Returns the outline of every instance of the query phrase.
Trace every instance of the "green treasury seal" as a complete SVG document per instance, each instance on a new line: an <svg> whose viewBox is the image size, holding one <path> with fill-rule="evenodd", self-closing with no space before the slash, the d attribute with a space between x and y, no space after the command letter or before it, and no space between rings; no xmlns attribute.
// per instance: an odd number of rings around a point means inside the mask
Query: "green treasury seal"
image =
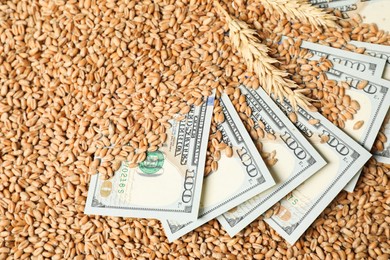
<svg viewBox="0 0 390 260"><path fill-rule="evenodd" d="M155 174L160 170L162 169L164 162L164 157L163 153L157 150L158 151L151 152L147 152L147 155L145 160L140 163L139 164L139 169L145 174Z"/></svg>

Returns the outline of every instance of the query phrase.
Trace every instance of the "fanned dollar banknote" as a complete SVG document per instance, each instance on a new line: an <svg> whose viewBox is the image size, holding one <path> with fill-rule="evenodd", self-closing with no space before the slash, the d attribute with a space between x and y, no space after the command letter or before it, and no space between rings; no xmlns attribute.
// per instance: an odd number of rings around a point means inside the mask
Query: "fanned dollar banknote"
<svg viewBox="0 0 390 260"><path fill-rule="evenodd" d="M371 149L373 143L390 105L390 81L362 74L357 71L335 63L334 66L327 73L328 78L340 81L349 82L350 88L345 91L351 98L359 102L360 109L358 109L351 119L345 122L345 126L343 130L351 137L364 146L367 150ZM364 82L365 87L358 87Z"/></svg>
<svg viewBox="0 0 390 260"><path fill-rule="evenodd" d="M298 107L297 114L298 119L296 125L305 135L309 141L326 160L328 164L295 189L280 201L280 207L277 213L270 218L265 221L291 244L294 244L305 231L314 221L318 216L337 195L372 155L346 134L318 113L310 112ZM286 102L281 105L284 111L288 113L292 111L292 107Z"/></svg>
<svg viewBox="0 0 390 260"><path fill-rule="evenodd" d="M357 41L350 41L350 43L356 46L365 48L365 53L372 56L386 60L386 65L384 73L383 78L390 81L390 46L363 42ZM381 128L382 132L380 138L383 140L380 140L383 146L380 150L374 150L373 153L375 157L378 161L383 163L390 164L390 124L389 120L390 116L390 112L388 111L384 121ZM390 25L387 29L390 30ZM382 82L389 82L387 81L381 81ZM390 4L390 1L387 2Z"/></svg>
<svg viewBox="0 0 390 260"><path fill-rule="evenodd" d="M374 151L374 155L377 160L378 161L386 164L390 164L390 108L389 110L382 125L382 133L384 137L385 140L381 140L382 142L383 147L381 147L381 150Z"/></svg>
<svg viewBox="0 0 390 260"><path fill-rule="evenodd" d="M171 127L168 131L167 141L159 150L147 153L146 159L135 168L128 168L128 162L124 161L119 169L115 173L114 177L108 180L101 180L99 173L91 177L85 210L86 214L106 215L128 217L163 218L173 217L177 219L195 220L198 215L205 164L205 160L214 102L214 96L209 96L201 106L191 106L190 111L182 121L171 120Z"/></svg>
<svg viewBox="0 0 390 260"><path fill-rule="evenodd" d="M321 168L326 164L325 160L320 155L266 93L262 88L255 90L240 86L241 93L245 95L247 106L252 110L252 114L250 118L254 123L254 129L260 132L259 142L261 143L262 151L267 156L274 153L276 163L268 167L273 177L276 182L275 186L257 195L229 211L218 217L218 220L231 237L235 235L300 184Z"/></svg>
<svg viewBox="0 0 390 260"><path fill-rule="evenodd" d="M390 80L390 46L386 45L367 43L368 42L352 41L348 42L358 47L362 47L365 48L365 54L378 58L386 60L386 64L384 72L382 76L385 79ZM389 26L388 31L390 31L390 27ZM390 2L389 0L389 4L390 6Z"/></svg>
<svg viewBox="0 0 390 260"><path fill-rule="evenodd" d="M350 97L356 100L361 104L361 108L355 113L351 119L346 121L343 131L347 133L351 137L368 150L371 150L382 123L384 120L390 105L390 82L386 80L368 75L338 64L335 64L327 73L329 79L334 79L338 81L344 81L348 82L351 88L345 91ZM360 170L344 189L349 192L353 192L360 175ZM359 85L364 82L366 82L364 88L359 89Z"/></svg>
<svg viewBox="0 0 390 260"><path fill-rule="evenodd" d="M389 83L381 78L387 63L385 59L378 58L374 55L362 54L358 54L351 52L321 45L309 42L303 41L300 47L309 49L314 55L311 59L316 60L323 56L333 59L333 68L326 73L328 78L340 81L348 81L351 85L351 89L346 91L347 94L364 105L364 109L361 109L354 115L352 120L346 120L344 130L347 133L367 149L370 150L372 146L389 105ZM361 170L359 170L354 177L345 188L346 191L351 192L353 191L359 178ZM370 81L362 90L358 89L358 84L366 79ZM340 58L346 62L338 62Z"/></svg>
<svg viewBox="0 0 390 260"><path fill-rule="evenodd" d="M233 158L228 158L223 152L219 163L218 169L204 178L201 205L197 221L179 221L171 219L161 221L169 241L172 241L189 232L210 220L214 218L274 185L275 183L269 171L245 128L228 96L223 94L219 102L223 112L225 120L218 125L218 130L221 131L224 143L233 148Z"/></svg>
<svg viewBox="0 0 390 260"><path fill-rule="evenodd" d="M334 64L340 64L358 71L362 73L380 78L383 73L385 68L386 62L385 60L367 55L355 53L350 51L343 50L306 41L302 41L301 48L307 49L317 56L321 57L325 57L330 60ZM285 37L281 38L285 40Z"/></svg>

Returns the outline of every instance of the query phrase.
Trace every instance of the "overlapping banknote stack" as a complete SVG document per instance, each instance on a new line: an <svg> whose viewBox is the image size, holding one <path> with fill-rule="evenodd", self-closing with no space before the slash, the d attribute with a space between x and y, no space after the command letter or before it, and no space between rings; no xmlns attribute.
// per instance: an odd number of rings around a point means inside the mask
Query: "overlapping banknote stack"
<svg viewBox="0 0 390 260"><path fill-rule="evenodd" d="M380 130L384 146L374 154L378 161L390 164L390 124L389 120L390 82L383 78L385 70L390 68L390 47L360 42L350 43L366 49L365 55L303 41L301 47L311 51L315 60L325 56L334 64L327 74L328 78L349 83L348 95L359 101L361 107L343 129L338 128L319 113L306 110L301 107L296 108L294 124L288 117L294 109L288 101L274 98L261 89L253 90L241 85L240 90L246 98L246 103L252 112L249 120L254 123L254 128L262 133L257 141L252 139L229 97L224 93L217 99L214 95L207 98L201 106L193 106L183 121L170 121L172 126L164 146L157 151L148 153L146 159L135 168L129 168L126 160L110 180L101 180L98 173L91 178L85 213L90 214L127 217L155 218L160 220L170 241L177 239L215 217L232 237L277 203L278 207L272 216L266 218L266 222L291 244L295 243L298 239L342 189L352 192L363 166L372 155L370 151ZM231 148L222 151L218 169L204 177L205 161L213 108L216 103L221 107L224 120L216 127L222 134L223 143ZM262 158L263 153L274 155L272 165L267 165ZM262 152L258 149L261 142Z"/></svg>

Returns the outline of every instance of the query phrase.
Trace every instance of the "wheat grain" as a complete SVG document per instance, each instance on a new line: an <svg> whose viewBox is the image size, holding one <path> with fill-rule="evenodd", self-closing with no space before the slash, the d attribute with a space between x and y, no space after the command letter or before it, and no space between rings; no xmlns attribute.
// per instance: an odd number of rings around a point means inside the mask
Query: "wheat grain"
<svg viewBox="0 0 390 260"><path fill-rule="evenodd" d="M299 87L291 80L287 79L288 74L287 72L277 69L273 64L278 62L267 54L268 48L264 45L260 43L258 35L255 30L251 29L245 22L236 19L230 16L221 6L216 0L214 4L219 11L223 14L229 27L229 34L232 44L244 59L249 70L254 72L258 75L260 84L269 94L273 94L281 100L288 99L295 109L298 105L308 108L313 108L310 104L310 99L303 95L304 90L295 89Z"/></svg>
<svg viewBox="0 0 390 260"><path fill-rule="evenodd" d="M307 60L312 57L305 49L299 50L300 41L298 40L294 42L290 39L286 39L277 47L280 52L284 50L290 50L284 53L282 58L288 58L290 64L286 67L289 72L294 74L294 80L304 85L306 91L309 91L309 96L315 100L320 100L320 103L314 103L314 104L326 118L341 128L345 128L345 121L353 119L353 115L360 109L359 103L344 92L350 86L345 82L339 82L327 79L325 72L332 66L328 60L324 58L320 58L318 61L314 60ZM316 69L319 73L310 75L304 70L302 70L302 67L307 65L311 66L312 69Z"/></svg>
<svg viewBox="0 0 390 260"><path fill-rule="evenodd" d="M93 160L93 155L105 148L105 144L116 144L113 150L101 152L113 161L126 153L129 161L138 160L138 148L147 151L143 139L151 140L160 135L162 144L166 138L162 135L169 127L168 120L186 106L199 102L198 93L206 94L212 87L227 92L236 100L242 96L236 87L247 79L248 84L258 85L252 74L246 72L244 61L231 50L228 38L221 34L223 24L206 1L148 1L89 1L23 1L12 0L0 2L0 243L0 259L113 259L263 259L271 250L275 259L302 259L306 257L317 259L320 255L329 259L353 259L357 258L388 259L390 246L388 177L389 167L371 160L363 169L363 173L354 193L341 193L295 245L288 246L279 235L268 227L260 217L234 238L230 238L216 220L211 221L173 243L168 243L158 220L91 216L83 214L90 177L87 170L100 167L100 160ZM249 5L239 18L257 28L262 39L278 31L330 45L348 43L349 39L389 43L389 35L374 26L361 24L356 21L340 21L343 30L324 29L320 35L314 31L303 34L299 31L300 24L292 25L286 21L270 17L263 8L254 8ZM361 107L358 103L344 95L343 103L351 116ZM279 59L281 66L290 66L291 74L298 75L296 59ZM211 132L218 142L223 141L214 121ZM269 45L270 53L275 57L278 52L278 47ZM343 228L349 229L348 235L338 232ZM256 132L264 138L264 131L258 128ZM321 70L325 71L327 64L320 64ZM226 244L235 239L233 247ZM240 114L249 118L246 110Z"/></svg>
<svg viewBox="0 0 390 260"><path fill-rule="evenodd" d="M358 130L359 129L363 126L364 122L363 120L360 120L356 122L353 127L354 130Z"/></svg>
<svg viewBox="0 0 390 260"><path fill-rule="evenodd" d="M313 25L317 28L322 27L338 27L337 22L336 24L337 17L333 15L328 13L322 9L318 8L303 0L258 0L268 10L277 12L281 16L286 15L292 19ZM311 31L309 30L303 32L308 33Z"/></svg>

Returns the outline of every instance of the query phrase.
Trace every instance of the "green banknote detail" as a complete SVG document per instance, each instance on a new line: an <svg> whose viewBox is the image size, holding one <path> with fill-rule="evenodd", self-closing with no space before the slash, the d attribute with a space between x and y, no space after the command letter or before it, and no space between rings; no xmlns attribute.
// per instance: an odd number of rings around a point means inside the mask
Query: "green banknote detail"
<svg viewBox="0 0 390 260"><path fill-rule="evenodd" d="M158 151L151 152L147 152L147 154L146 158L143 162L139 163L139 169L145 174L151 174L149 175L155 174L160 171L163 167L164 163L164 157L163 153L157 150Z"/></svg>

